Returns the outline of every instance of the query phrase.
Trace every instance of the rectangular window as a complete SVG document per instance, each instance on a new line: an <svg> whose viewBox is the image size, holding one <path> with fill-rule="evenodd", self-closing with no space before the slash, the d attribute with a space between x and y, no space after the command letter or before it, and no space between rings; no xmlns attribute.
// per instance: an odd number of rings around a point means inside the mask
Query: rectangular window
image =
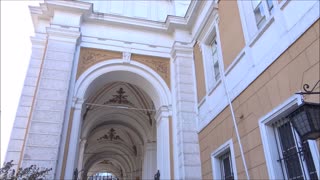
<svg viewBox="0 0 320 180"><path fill-rule="evenodd" d="M292 126L290 119L284 118L272 124L275 133L276 141L278 145L279 158L277 162L281 163L283 176L287 179L295 179L299 180L308 179L317 179L317 174L316 170L310 149L308 141L302 142L299 136Z"/></svg>
<svg viewBox="0 0 320 180"><path fill-rule="evenodd" d="M212 151L211 157L212 163L213 179L217 179L230 180L237 179L237 171L235 163L235 157L234 153L233 142L231 138L230 140L229 140L223 144L213 152Z"/></svg>
<svg viewBox="0 0 320 180"><path fill-rule="evenodd" d="M221 156L220 156L219 160L220 158L220 165L221 175L222 179L231 180L235 179L234 178L233 176L232 165L230 153L230 151L227 152Z"/></svg>
<svg viewBox="0 0 320 180"><path fill-rule="evenodd" d="M273 0L253 0L251 1L255 18L258 29L259 29L265 24L267 17L269 17L272 11L274 6L273 4Z"/></svg>
<svg viewBox="0 0 320 180"><path fill-rule="evenodd" d="M272 0L267 0L268 11L271 12L273 8L273 4Z"/></svg>
<svg viewBox="0 0 320 180"><path fill-rule="evenodd" d="M266 19L265 16L265 12L264 12L262 0L254 0L253 2L252 0L253 9L255 17L256 23L258 27L258 29L261 28L264 23Z"/></svg>
<svg viewBox="0 0 320 180"><path fill-rule="evenodd" d="M213 68L211 69L213 69L213 73L214 75L215 81L218 81L220 78L219 63L219 61L217 49L217 44L215 38L214 39L211 45L212 61Z"/></svg>

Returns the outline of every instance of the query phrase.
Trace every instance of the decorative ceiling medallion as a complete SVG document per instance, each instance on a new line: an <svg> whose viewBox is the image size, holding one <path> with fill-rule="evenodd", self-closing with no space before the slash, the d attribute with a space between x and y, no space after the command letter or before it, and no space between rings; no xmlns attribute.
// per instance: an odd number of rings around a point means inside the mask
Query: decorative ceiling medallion
<svg viewBox="0 0 320 180"><path fill-rule="evenodd" d="M115 130L112 128L111 128L108 133L97 139L97 141L107 140L109 141L118 140L123 141L123 140L120 136L116 134Z"/></svg>
<svg viewBox="0 0 320 180"><path fill-rule="evenodd" d="M113 98L103 103L106 104L124 104L134 106L129 100L127 100L128 95L123 95L127 92L126 91L125 92L121 86L120 88L117 92L116 90L117 94L118 95L113 95Z"/></svg>

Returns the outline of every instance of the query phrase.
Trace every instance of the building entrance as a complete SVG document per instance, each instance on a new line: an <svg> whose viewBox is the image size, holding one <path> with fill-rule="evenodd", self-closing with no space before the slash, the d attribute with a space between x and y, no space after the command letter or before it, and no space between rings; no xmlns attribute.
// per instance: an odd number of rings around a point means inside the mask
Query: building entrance
<svg viewBox="0 0 320 180"><path fill-rule="evenodd" d="M129 72L130 68L122 64L118 66L113 65L109 67L102 66L90 69L81 76L76 84L76 96L72 127L70 138L70 143L66 168L66 172L74 171L76 167L78 171L78 177L85 179L91 178L108 173L112 174L112 178L125 179L153 179L156 172L160 170L162 177L166 176L170 179L170 160L169 121L169 113L166 92L157 79L150 81L153 77L145 73L142 78L139 71L134 72ZM114 70L113 68L127 69L125 71ZM134 67L131 71L138 70ZM77 139L79 143L74 143ZM66 174L66 178L71 175Z"/></svg>

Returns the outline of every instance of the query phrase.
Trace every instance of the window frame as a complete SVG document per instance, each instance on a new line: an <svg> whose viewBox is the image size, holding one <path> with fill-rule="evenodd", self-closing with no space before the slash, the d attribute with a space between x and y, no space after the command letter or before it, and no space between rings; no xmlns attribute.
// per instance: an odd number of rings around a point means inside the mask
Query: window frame
<svg viewBox="0 0 320 180"><path fill-rule="evenodd" d="M221 82L221 77L222 75L220 69L222 65L222 53L218 29L218 16L216 16L214 21L208 29L204 35L199 41L200 46L203 59L204 70L205 78L206 89L207 95L210 95L213 91ZM217 59L215 63L213 60L213 55L212 46L214 42L216 46L216 53ZM215 77L216 74L214 68L214 64L218 62L218 73L219 77L217 80Z"/></svg>
<svg viewBox="0 0 320 180"><path fill-rule="evenodd" d="M284 102L275 108L270 112L264 116L259 120L259 126L261 134L261 138L265 156L268 173L269 175L269 179L281 179L286 178L282 171L282 164L277 161L279 158L278 146L276 138L276 133L274 133L274 129L271 124L275 122L281 118L286 116L294 110L303 103L303 98L299 95L293 95ZM316 142L311 140L308 140L309 145L312 157L314 161L319 159L319 154ZM314 162L317 173L318 172L320 171L320 165ZM319 172L318 175L318 179L320 175Z"/></svg>
<svg viewBox="0 0 320 180"><path fill-rule="evenodd" d="M300 151L301 146L302 142L297 132L293 127L292 124L289 119L281 119L277 125L274 125L274 129L276 138L276 141L278 146L278 150L279 158L281 159L285 158L283 157L283 153L280 152L283 151L284 151L281 140L280 134L279 127L287 123L289 123L291 133L292 133L293 142L295 146L295 148L297 152ZM302 156L298 153L297 154L298 160L301 172L303 177L307 176L306 179L310 179L309 173L305 173L308 171L308 167L307 162L303 160L303 156ZM283 175L284 179L289 179L288 176L288 170L284 169L286 168L286 163L283 161L280 162L283 170ZM307 141L312 158L314 164L315 163L314 158L314 157L311 152L310 145L313 142L311 141ZM319 174L319 172L316 173Z"/></svg>
<svg viewBox="0 0 320 180"><path fill-rule="evenodd" d="M232 167L233 177L234 179L238 179L237 174L236 164L234 150L233 143L232 139L230 139L227 141L211 153L211 161L212 165L213 179L222 179L221 168L220 163L221 165L221 161L220 157L224 155L228 152L230 153L231 169Z"/></svg>
<svg viewBox="0 0 320 180"><path fill-rule="evenodd" d="M274 20L274 16L276 7L280 5L276 1L272 0L272 8L270 11L269 8L267 0L261 0L261 3L263 11L264 16L263 20L264 22L259 26L257 22L256 21L256 16L254 12L254 10L255 10L251 1L247 1L237 0L240 14L241 22L244 31L244 35L247 43L251 45L255 42L257 38L261 36L261 32L262 34L270 25Z"/></svg>

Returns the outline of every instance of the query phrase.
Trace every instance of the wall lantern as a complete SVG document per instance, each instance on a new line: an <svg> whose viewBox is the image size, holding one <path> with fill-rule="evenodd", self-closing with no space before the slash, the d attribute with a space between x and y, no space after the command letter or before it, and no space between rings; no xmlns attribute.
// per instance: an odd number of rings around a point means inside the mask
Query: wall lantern
<svg viewBox="0 0 320 180"><path fill-rule="evenodd" d="M298 107L295 111L288 115L288 117L291 121L294 127L302 139L303 141L308 139L312 139L314 140L320 137L320 103L312 103L304 102L303 104ZM317 85L320 85L320 79L314 86L311 90L308 89L311 87L307 84L303 84L303 88L305 92L299 92L295 94L298 94L302 95L319 94L320 96L320 92L314 92L315 88L316 89Z"/></svg>
<svg viewBox="0 0 320 180"><path fill-rule="evenodd" d="M291 121L293 126L296 130L302 139L303 141L308 139L312 139L314 140L320 137L320 104L316 103L308 103L306 102L299 106L298 109L291 113L288 117Z"/></svg>

